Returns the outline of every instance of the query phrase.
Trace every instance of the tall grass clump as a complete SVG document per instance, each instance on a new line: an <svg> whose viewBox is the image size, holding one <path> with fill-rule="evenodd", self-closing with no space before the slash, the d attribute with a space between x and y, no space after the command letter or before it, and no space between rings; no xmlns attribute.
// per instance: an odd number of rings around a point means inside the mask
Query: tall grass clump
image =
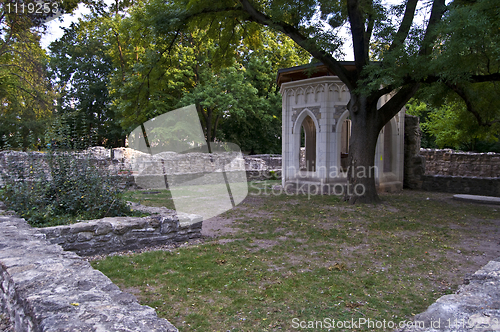
<svg viewBox="0 0 500 332"><path fill-rule="evenodd" d="M66 224L79 220L97 219L109 216L120 216L129 215L131 211L108 171L96 166L96 160L91 158L90 154L59 151L55 152L51 151L47 153L31 152L27 153L19 152L4 152L4 168L2 174L3 189L0 197L7 207L15 211L33 226L42 227Z"/></svg>

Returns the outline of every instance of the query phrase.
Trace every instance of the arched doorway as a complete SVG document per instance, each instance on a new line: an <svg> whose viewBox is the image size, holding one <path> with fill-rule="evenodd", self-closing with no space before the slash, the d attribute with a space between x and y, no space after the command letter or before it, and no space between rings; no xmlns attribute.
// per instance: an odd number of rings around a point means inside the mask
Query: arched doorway
<svg viewBox="0 0 500 332"><path fill-rule="evenodd" d="M350 142L351 130L351 120L347 118L343 121L342 125L341 134L341 140L340 153L341 161L340 165L343 172L347 170L348 162L349 146Z"/></svg>
<svg viewBox="0 0 500 332"><path fill-rule="evenodd" d="M299 164L301 171L307 171L314 172L316 168L316 127L311 117L308 114L304 119L301 125L300 138ZM304 150L303 154L300 152Z"/></svg>
<svg viewBox="0 0 500 332"><path fill-rule="evenodd" d="M392 129L390 121L389 123L388 123L384 126L383 143L383 171L386 172L391 172L393 171L392 162L393 164L392 145Z"/></svg>

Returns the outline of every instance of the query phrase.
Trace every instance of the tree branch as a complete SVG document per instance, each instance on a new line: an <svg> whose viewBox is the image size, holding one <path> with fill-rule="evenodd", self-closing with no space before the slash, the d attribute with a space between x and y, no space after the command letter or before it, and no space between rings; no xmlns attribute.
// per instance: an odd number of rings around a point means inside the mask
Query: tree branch
<svg viewBox="0 0 500 332"><path fill-rule="evenodd" d="M465 82L472 83L476 83L491 82L500 81L500 73L493 73L495 74L477 75L471 75L468 79L464 80ZM442 82L446 84L452 84L450 83L446 83L441 77L434 75L429 75L422 79L417 82L419 83L432 84L430 83ZM414 80L410 77L406 77L408 78L405 78L405 82L410 83L418 83Z"/></svg>
<svg viewBox="0 0 500 332"><path fill-rule="evenodd" d="M293 40L300 46L308 52L315 58L320 61L330 69L334 71L337 76L346 84L349 89L354 89L355 87L356 81L348 71L336 60L332 56L321 49L310 38L303 36L297 28L284 22L276 22L268 16L258 11L250 4L248 0L240 0L244 11L249 15L248 20L268 26L285 34Z"/></svg>
<svg viewBox="0 0 500 332"><path fill-rule="evenodd" d="M373 15L369 15L367 27L367 29L365 33L365 43L364 48L367 50L369 50L370 45L370 41L373 31L375 21Z"/></svg>
<svg viewBox="0 0 500 332"><path fill-rule="evenodd" d="M122 49L118 32L114 32L116 39L119 53L121 72L121 77L123 82L124 80L125 74L125 70L124 65L125 67L125 62Z"/></svg>
<svg viewBox="0 0 500 332"><path fill-rule="evenodd" d="M346 84L349 89L355 89L356 77L350 73L334 58L316 45L312 39L305 36L300 33L299 29L285 22L280 21L276 22L270 17L254 8L248 0L240 0L241 7L233 7L209 8L203 8L202 10L185 15L183 19L188 20L204 14L215 13L224 13L233 12L244 14L245 21L255 22L269 27L285 34L315 58L320 61L331 70Z"/></svg>
<svg viewBox="0 0 500 332"><path fill-rule="evenodd" d="M441 19L442 16L446 10L445 0L434 0L432 8L431 13L425 34L422 44L422 47L419 52L419 55L423 56L430 55L432 51L433 47L432 46L433 42L436 38L434 32Z"/></svg>
<svg viewBox="0 0 500 332"><path fill-rule="evenodd" d="M392 43L389 48L389 52L395 49L404 43L407 37L413 22L414 17L418 0L408 0L406 6L404 15L400 26L396 34Z"/></svg>
<svg viewBox="0 0 500 332"><path fill-rule="evenodd" d="M475 109L465 90L456 84L446 84L447 86L460 96L463 101L465 102L467 111L474 115L477 121L479 126L486 127L490 127L494 124L500 122L500 120L486 121L484 121L479 113Z"/></svg>
<svg viewBox="0 0 500 332"><path fill-rule="evenodd" d="M30 86L34 91L34 93L31 92L24 88L20 85L17 85L16 88L23 91L28 94L35 100L45 105L49 105L48 102L43 99L43 95L41 98L42 93L33 86L27 79L20 75L16 73L10 73L15 76L16 76Z"/></svg>
<svg viewBox="0 0 500 332"><path fill-rule="evenodd" d="M153 65L150 68L146 75L146 78L143 79L138 89L138 91L135 106L136 104L136 113L137 115L139 111L140 113L139 106L140 93L147 79L148 83L148 92L149 90L149 77L155 67L161 59L163 54L167 51L171 51L174 45L175 40L176 40L180 33L180 30L177 30L176 33L168 47L161 52L160 51L160 55ZM124 73L122 70L122 82L124 79ZM120 54L121 52L121 47L120 49ZM122 69L123 71L123 67L122 65Z"/></svg>
<svg viewBox="0 0 500 332"><path fill-rule="evenodd" d="M366 34L362 12L359 7L359 3L358 0L347 0L347 7L350 25L352 39L354 51L354 56L356 68L359 75L363 69L366 64L368 64L368 50L365 46L370 44L365 41Z"/></svg>
<svg viewBox="0 0 500 332"><path fill-rule="evenodd" d="M404 107L411 97L416 93L420 86L417 82L416 84L411 84L404 86L395 93L378 111L381 112L381 120L380 129L393 117Z"/></svg>
<svg viewBox="0 0 500 332"><path fill-rule="evenodd" d="M496 81L500 81L500 73L493 73L495 74L479 75L472 75L469 80L469 82L473 83L490 82Z"/></svg>

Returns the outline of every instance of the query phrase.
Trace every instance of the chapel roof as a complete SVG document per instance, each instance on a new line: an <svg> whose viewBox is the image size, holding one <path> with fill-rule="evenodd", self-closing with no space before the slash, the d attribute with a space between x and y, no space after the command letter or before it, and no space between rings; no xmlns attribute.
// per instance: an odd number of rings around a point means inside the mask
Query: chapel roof
<svg viewBox="0 0 500 332"><path fill-rule="evenodd" d="M277 83L279 87L283 83L302 80L310 78L326 76L337 76L334 72L330 70L322 63L312 63L314 64L309 64L287 68L279 69L277 76ZM355 70L355 65L354 61L342 61L339 63L349 70Z"/></svg>

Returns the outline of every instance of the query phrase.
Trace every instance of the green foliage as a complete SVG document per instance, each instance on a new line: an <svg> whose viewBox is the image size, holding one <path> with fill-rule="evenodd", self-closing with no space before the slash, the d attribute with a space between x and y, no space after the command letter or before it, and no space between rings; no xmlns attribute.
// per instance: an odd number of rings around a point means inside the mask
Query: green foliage
<svg viewBox="0 0 500 332"><path fill-rule="evenodd" d="M114 69L110 77L108 88L112 102L112 106L122 127L129 132L142 123L152 118L176 108L182 94L193 86L194 68L193 58L195 50L190 45L189 35L181 33L178 37L186 43L173 42L176 36L175 31L164 35L156 35L152 26L151 17L149 12L150 8L145 6L145 2L138 2L126 11L131 14L124 18L120 15L110 12L102 18L102 23L105 27L107 42L109 46L107 53L111 58Z"/></svg>
<svg viewBox="0 0 500 332"><path fill-rule="evenodd" d="M251 153L279 153L281 149L281 96L275 81L276 73L279 68L293 66L308 61L308 56L303 52L298 52L291 42L280 35L265 30L259 32L260 47L253 51L244 46L239 48L240 55L229 67L217 68L214 57L216 45L214 41L207 40L206 35L199 31L196 41L204 51L196 54L196 72L194 88L184 93L179 105L197 104L204 129L208 140L212 141L219 140L231 142L240 146L243 151Z"/></svg>
<svg viewBox="0 0 500 332"><path fill-rule="evenodd" d="M278 176L276 171L272 170L269 172L270 178L270 180L278 180Z"/></svg>
<svg viewBox="0 0 500 332"><path fill-rule="evenodd" d="M235 63L230 67L221 69L217 72L213 71L201 61L199 64L199 72L195 87L190 91L184 94L180 101L180 105L196 104L198 108L207 139L207 141L214 142L217 138L217 128L219 121L238 119L245 122L246 115L255 112L255 108L259 106L259 102L256 89L247 81L245 81L244 71Z"/></svg>
<svg viewBox="0 0 500 332"><path fill-rule="evenodd" d="M6 19L3 15L0 19L0 28L1 32L0 41L0 149L8 147L14 149L32 149L43 144L44 132L52 112L52 100L54 95L46 78L45 71L47 59L45 53L40 47L38 34L15 25L10 26L1 20Z"/></svg>
<svg viewBox="0 0 500 332"><path fill-rule="evenodd" d="M242 39L230 45L231 55L221 56L225 48L212 28L199 29L194 24L181 31L174 30L157 32L162 24L170 24L161 13L177 13L180 7L152 0L143 2L141 6L135 5L128 9L130 16L123 18L110 13L108 26L114 32L108 35L109 46L108 53L112 59L114 68L109 86L114 108L123 128L130 130L152 118L176 108L192 104L196 104L207 141L226 141L238 144L244 151L255 153L278 153L281 149L281 97L278 92L275 80L277 69L305 63L310 59L307 53L298 49L293 42L282 35L263 30L257 25L247 25L245 30L234 31ZM170 131L162 133L166 140L176 132Z"/></svg>
<svg viewBox="0 0 500 332"><path fill-rule="evenodd" d="M310 57L305 51L296 47L292 41L282 34L276 33L265 29L259 32L260 47L254 50L244 47L240 48L243 54L240 61L244 69L244 80L252 85L258 91L255 100L246 99L248 103L253 103L253 112L246 112L244 117L233 116L228 118L224 118L220 126L220 135L223 140L238 144L244 151L252 153L281 153L281 137L282 99L276 81L276 74L279 69L291 67L309 62Z"/></svg>
<svg viewBox="0 0 500 332"><path fill-rule="evenodd" d="M96 219L108 216L121 216L131 214L130 209L122 197L111 176L101 169L97 168L93 161L88 156L62 152L50 153L43 158L33 153L27 153L28 162L24 165L12 160L2 175L4 186L1 198L6 205L28 221L32 226L43 227L70 223L79 219ZM46 158L46 165L42 160Z"/></svg>
<svg viewBox="0 0 500 332"><path fill-rule="evenodd" d="M26 150L39 148L44 145L45 129L51 120L55 95L50 82L46 74L48 59L45 51L40 47L40 36L46 31L42 24L48 16L37 13L19 13L8 10L7 2L2 2L0 9L0 148L21 149ZM67 13L71 12L78 6L79 0L65 0L64 3L57 2L59 8L63 9Z"/></svg>
<svg viewBox="0 0 500 332"><path fill-rule="evenodd" d="M417 94L414 100L407 105L409 114L420 116L421 127L423 131L422 147L443 147L469 151L476 151L481 152L496 151L496 144L500 135L500 89L497 82L485 82L481 83L462 83L460 88L465 95L468 104L450 88L444 84L435 83L422 88Z"/></svg>
<svg viewBox="0 0 500 332"><path fill-rule="evenodd" d="M406 106L406 113L410 115L417 116L419 117L420 126L421 130L421 148L437 148L436 139L433 135L423 128L423 124L429 122L429 115L433 109L423 102L422 102L417 99L411 99Z"/></svg>
<svg viewBox="0 0 500 332"><path fill-rule="evenodd" d="M423 133L421 146L425 148L451 148L459 150L485 152L494 149L494 143L498 141L499 126L496 124L490 127L480 126L472 114L466 110L464 103L460 99L456 98L447 103L437 106L428 105L423 102L416 100L407 105L409 114L419 116Z"/></svg>
<svg viewBox="0 0 500 332"><path fill-rule="evenodd" d="M109 46L106 39L106 32L101 19L92 17L87 20L82 20L66 29L63 37L50 45L51 54L50 63L52 71L52 77L59 93L57 103L57 118L52 127L61 127L57 130L72 131L72 137L79 137L71 142L60 142L61 145L66 145L72 148L84 148L95 145L112 147L123 146L125 134L120 125L116 120L116 114L111 107L111 100L108 93L109 77L113 69L111 58L107 53ZM59 137L49 130L49 134L53 140L60 141Z"/></svg>
<svg viewBox="0 0 500 332"><path fill-rule="evenodd" d="M439 80L431 84L425 84L415 97L426 104L415 108L416 104L412 107L415 114L421 116L422 127L428 138L434 137L436 146L465 150L472 150L481 152L495 150L495 145L500 135L500 87L497 81L469 82L472 75L491 75L500 72L499 24L500 10L496 1L482 0L467 2L457 0L451 4L438 30L439 36L430 61L426 64L430 73L439 73Z"/></svg>
<svg viewBox="0 0 500 332"><path fill-rule="evenodd" d="M484 0L468 1L456 0L451 3L449 10L445 16L439 30L440 37L434 49L433 59L428 64L430 72L439 72L440 77L448 82L455 83L468 80L471 75L499 73L500 67L500 19L500 8L496 0Z"/></svg>

